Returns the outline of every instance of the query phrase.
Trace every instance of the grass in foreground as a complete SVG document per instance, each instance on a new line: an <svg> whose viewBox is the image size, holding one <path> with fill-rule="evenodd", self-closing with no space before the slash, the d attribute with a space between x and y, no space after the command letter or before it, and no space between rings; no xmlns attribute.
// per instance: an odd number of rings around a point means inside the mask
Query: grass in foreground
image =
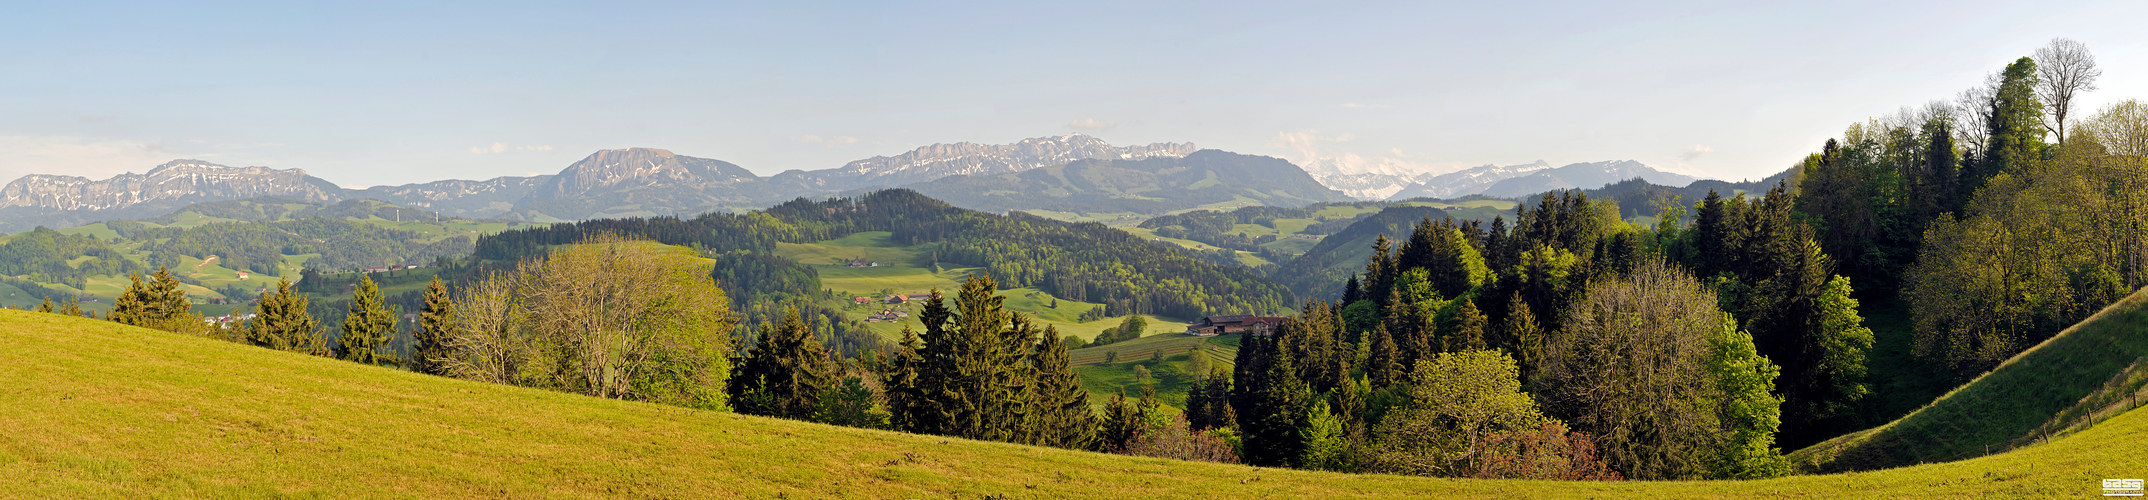
<svg viewBox="0 0 2148 500"><path fill-rule="evenodd" d="M1892 423L1832 439L1792 453L1790 458L1802 468L1817 471L1867 470L1953 460L2000 452L2063 431L2074 420L2062 415L2109 386L2137 386L2141 362L2148 353L2148 290L2141 290L2009 360L1985 374Z"/></svg>
<svg viewBox="0 0 2148 500"><path fill-rule="evenodd" d="M1967 461L1876 472L1749 481L1587 483L1455 480L1297 471L1119 456L838 427L618 401L439 378L87 320L15 311L0 311L0 379L12 382L0 395L0 487L10 494L34 497L180 496L469 497L975 497L988 495L1030 498L1466 497L1897 497L1934 495L2071 496L2096 494L2101 478L2142 477L2148 463L2148 413L2132 412L2053 443Z"/></svg>

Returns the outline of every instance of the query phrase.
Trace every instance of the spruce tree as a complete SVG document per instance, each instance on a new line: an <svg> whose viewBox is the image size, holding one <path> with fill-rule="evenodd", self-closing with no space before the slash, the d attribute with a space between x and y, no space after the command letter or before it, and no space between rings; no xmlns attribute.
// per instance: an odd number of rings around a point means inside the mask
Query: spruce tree
<svg viewBox="0 0 2148 500"><path fill-rule="evenodd" d="M1072 449L1090 449L1097 423L1078 375L1071 368L1069 355L1065 345L1056 334L1056 330L1048 328L1031 361L1031 366L1035 373L1032 378L1035 387L1032 392L1036 417L1037 444Z"/></svg>
<svg viewBox="0 0 2148 500"><path fill-rule="evenodd" d="M821 393L832 381L834 368L822 343L805 324L797 308L789 308L779 326L765 332L757 344L736 367L729 385L729 391L735 401L756 401L764 404L741 404L736 407L742 413L765 415L796 419L810 419L821 401Z"/></svg>
<svg viewBox="0 0 2148 500"><path fill-rule="evenodd" d="M1110 453L1120 452L1133 439L1138 431L1136 424L1140 419L1135 406L1126 401L1124 388L1117 390L1112 399L1106 403L1097 433L1097 450Z"/></svg>
<svg viewBox="0 0 2148 500"><path fill-rule="evenodd" d="M148 292L148 288L142 280L140 274L129 272L130 285L115 299L112 309L107 313L107 320L133 326L148 326L149 319L145 310L147 307L145 297Z"/></svg>
<svg viewBox="0 0 2148 500"><path fill-rule="evenodd" d="M895 353L888 357L881 369L880 380L887 402L891 428L907 432L920 433L932 432L936 427L929 422L929 407L922 392L920 374L923 360L920 354L921 342L914 331L906 326L903 330L902 338Z"/></svg>
<svg viewBox="0 0 2148 500"><path fill-rule="evenodd" d="M140 274L130 274L130 285L115 302L114 308L109 316L110 320L130 325L183 333L199 333L202 325L198 318L193 315L183 287L167 268L160 267L150 281L145 282Z"/></svg>
<svg viewBox="0 0 2148 500"><path fill-rule="evenodd" d="M1196 385L1189 392L1186 413L1190 429L1197 431L1218 428L1230 428L1236 426L1235 415L1230 403L1231 389L1231 375L1219 370L1212 371L1203 379L1196 381Z"/></svg>
<svg viewBox="0 0 2148 500"><path fill-rule="evenodd" d="M50 313L54 312L54 305L49 297L45 297L35 311L41 313Z"/></svg>
<svg viewBox="0 0 2148 500"><path fill-rule="evenodd" d="M1394 277L1400 272L1395 267L1395 263L1391 254L1391 243L1384 233L1375 239L1373 254L1369 256L1365 276L1365 289L1363 293L1369 296L1383 308L1391 307Z"/></svg>
<svg viewBox="0 0 2148 500"><path fill-rule="evenodd" d="M442 281L436 275L428 286L424 296L424 303L419 313L419 328L413 336L411 350L411 365L416 371L436 375L445 375L443 360L449 356L448 340L453 337L456 328L455 305Z"/></svg>
<svg viewBox="0 0 2148 500"><path fill-rule="evenodd" d="M930 433L989 440L1015 440L1023 438L1029 421L1028 368L1023 365L1037 333L1030 320L1003 310L1003 297L995 295L996 285L990 277L972 276L964 282L951 311L935 290L918 317L925 325L918 385L927 410L914 422Z"/></svg>
<svg viewBox="0 0 2148 500"><path fill-rule="evenodd" d="M1249 404L1240 408L1240 426L1243 431L1245 458L1248 464L1260 466L1297 466L1303 455L1304 445L1301 432L1306 426L1312 391L1299 376L1290 350L1274 342L1262 342L1255 348L1268 349L1272 358L1261 375L1261 382L1250 396Z"/></svg>
<svg viewBox="0 0 2148 500"><path fill-rule="evenodd" d="M1509 314L1500 329L1501 345L1492 346L1506 351L1516 360L1522 382L1529 384L1539 368L1546 343L1545 335L1529 305L1517 293L1511 297L1509 304Z"/></svg>
<svg viewBox="0 0 2148 500"><path fill-rule="evenodd" d="M1385 324L1375 327L1374 338L1366 371L1367 377L1374 388L1384 388L1406 381L1401 362L1402 354Z"/></svg>
<svg viewBox="0 0 2148 500"><path fill-rule="evenodd" d="M147 287L147 293L143 296L144 306L144 316L153 324L160 328L171 329L172 323L191 315L191 308L182 285L168 269L160 266Z"/></svg>
<svg viewBox="0 0 2148 500"><path fill-rule="evenodd" d="M247 325L245 339L254 345L281 350L288 350L317 354L322 342L319 335L319 324L308 312L308 299L294 291L289 280L281 280L275 293L263 296L258 300L255 316Z"/></svg>
<svg viewBox="0 0 2148 500"><path fill-rule="evenodd" d="M392 364L396 362L395 356L380 352L392 339L396 332L397 314L395 310L383 305L379 289L370 276L362 276L351 302L348 313L342 326L343 335L338 339L338 358L365 364Z"/></svg>
<svg viewBox="0 0 2148 500"><path fill-rule="evenodd" d="M1486 349L1487 345L1484 332L1488 320L1468 297L1456 299L1459 303L1454 312L1447 316L1440 329L1447 344L1444 351L1455 352Z"/></svg>
<svg viewBox="0 0 2148 500"><path fill-rule="evenodd" d="M63 304L58 313L73 317L83 317L84 314L78 299L70 297Z"/></svg>

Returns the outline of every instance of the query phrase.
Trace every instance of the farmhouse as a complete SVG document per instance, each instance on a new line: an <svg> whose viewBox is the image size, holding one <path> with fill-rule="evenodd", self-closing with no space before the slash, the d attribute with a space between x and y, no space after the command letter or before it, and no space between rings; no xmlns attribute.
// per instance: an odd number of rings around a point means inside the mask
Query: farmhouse
<svg viewBox="0 0 2148 500"><path fill-rule="evenodd" d="M1242 315L1226 315L1205 317L1187 326L1186 334L1198 336L1214 336L1222 334L1251 334L1257 336L1267 336L1279 328L1285 318Z"/></svg>

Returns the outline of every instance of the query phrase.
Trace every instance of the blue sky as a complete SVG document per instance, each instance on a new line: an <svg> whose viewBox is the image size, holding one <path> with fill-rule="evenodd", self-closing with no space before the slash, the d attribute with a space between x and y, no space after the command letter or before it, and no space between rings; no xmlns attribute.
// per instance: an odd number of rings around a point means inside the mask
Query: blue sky
<svg viewBox="0 0 2148 500"><path fill-rule="evenodd" d="M1953 95L2056 36L2088 43L2105 71L2100 90L2085 97L2085 110L2123 98L2148 98L2148 1L2003 3L1744 2L1086 3L541 3L205 3L200 5L75 2L9 6L0 29L0 181L31 173L68 173L99 178L180 158L306 170L347 187L554 172L597 149L644 146L734 162L763 175L790 169L817 169L939 142L999 142L1082 131L1119 144L1176 141L1295 160L1349 154L1433 166L1630 159L1718 178L1758 177L1783 169L1853 122Z"/></svg>

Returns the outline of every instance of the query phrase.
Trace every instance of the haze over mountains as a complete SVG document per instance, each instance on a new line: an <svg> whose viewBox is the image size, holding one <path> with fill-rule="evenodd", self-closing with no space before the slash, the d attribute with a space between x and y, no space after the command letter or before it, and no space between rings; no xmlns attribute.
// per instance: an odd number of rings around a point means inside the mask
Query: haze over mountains
<svg viewBox="0 0 2148 500"><path fill-rule="evenodd" d="M1073 134L994 145L965 142L924 146L898 155L861 159L833 169L787 171L763 178L733 163L645 147L599 151L554 174L473 180L454 179L358 189L344 188L297 168L231 167L195 160L173 160L142 174L125 174L102 180L62 175L28 175L0 187L0 230L18 231L39 225L62 227L109 219L154 217L193 203L269 196L321 202L368 198L460 217L544 222L609 217L697 214L713 210L744 211L798 198L856 194L882 188L908 187L964 207L990 211L1043 210L1153 214L1232 202L1284 206L1362 199L1450 198L1479 194L1506 198L1571 187L1589 188L1636 177L1680 187L1695 180L1630 161L1582 163L1553 168L1543 162L1508 166L1487 165L1439 175L1413 170L1413 166L1355 163L1349 168L1316 161L1304 169L1278 158L1199 149L1189 142L1117 147L1092 136Z"/></svg>

